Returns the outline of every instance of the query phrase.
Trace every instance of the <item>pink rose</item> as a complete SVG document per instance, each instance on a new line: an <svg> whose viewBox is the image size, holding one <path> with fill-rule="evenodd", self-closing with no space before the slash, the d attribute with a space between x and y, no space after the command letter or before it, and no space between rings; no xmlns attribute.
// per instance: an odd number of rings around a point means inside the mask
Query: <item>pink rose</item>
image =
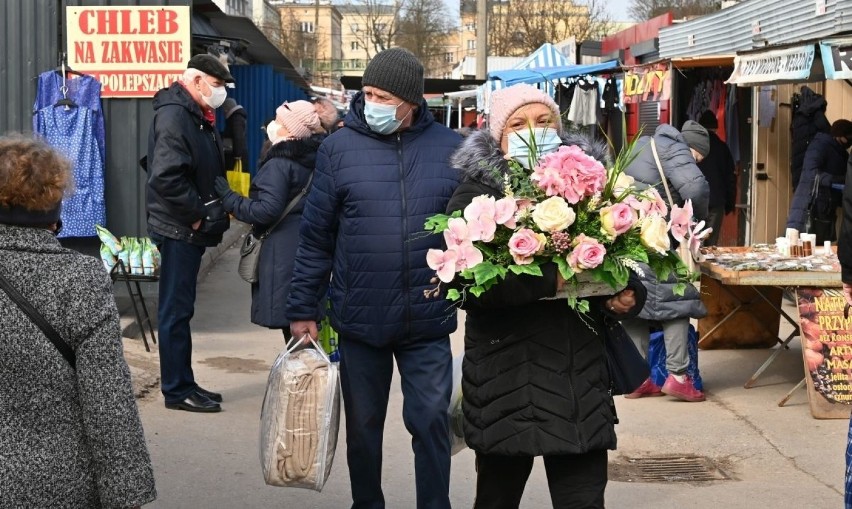
<svg viewBox="0 0 852 509"><path fill-rule="evenodd" d="M570 266L576 273L582 272L584 270L593 269L602 264L606 251L605 247L598 240L588 237L584 234L580 234L574 241L574 248L567 259Z"/></svg>
<svg viewBox="0 0 852 509"><path fill-rule="evenodd" d="M458 255L454 250L443 251L435 249L429 249L427 253L427 265L432 269L436 271L440 281L447 283L452 281L456 272L456 263Z"/></svg>
<svg viewBox="0 0 852 509"><path fill-rule="evenodd" d="M469 229L465 220L461 218L452 218L448 220L447 228L443 233L445 241L448 247L459 245L469 241Z"/></svg>
<svg viewBox="0 0 852 509"><path fill-rule="evenodd" d="M530 264L537 253L544 249L546 243L546 239L544 235L535 233L534 231L526 228L523 228L513 234L508 243L510 253L517 265L521 265Z"/></svg>
<svg viewBox="0 0 852 509"><path fill-rule="evenodd" d="M518 209L515 199L510 197L506 197L496 201L495 206L496 213L495 216L495 220L497 224L504 225L509 228L513 228L516 226L515 215Z"/></svg>
<svg viewBox="0 0 852 509"><path fill-rule="evenodd" d="M629 204L623 203L618 203L610 207L605 207L600 210L601 222L601 231L611 239L628 232L634 225L636 221L636 214Z"/></svg>
<svg viewBox="0 0 852 509"><path fill-rule="evenodd" d="M472 268L483 261L483 255L469 240L468 242L452 247L447 251L452 251L456 253L457 257L456 264L456 271L460 272L466 269Z"/></svg>
<svg viewBox="0 0 852 509"><path fill-rule="evenodd" d="M670 221L668 226L673 236L678 242L682 242L688 233L689 233L692 220L693 208L691 200L687 200L683 207L673 206L671 210L671 214Z"/></svg>

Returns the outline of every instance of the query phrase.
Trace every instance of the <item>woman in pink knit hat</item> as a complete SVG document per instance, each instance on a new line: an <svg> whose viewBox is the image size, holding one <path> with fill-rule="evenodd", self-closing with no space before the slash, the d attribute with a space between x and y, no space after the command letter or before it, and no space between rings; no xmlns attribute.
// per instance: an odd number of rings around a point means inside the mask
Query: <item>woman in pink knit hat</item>
<svg viewBox="0 0 852 509"><path fill-rule="evenodd" d="M505 279L478 297L468 294L462 306L466 310L465 349L462 386L465 442L476 452L477 478L475 508L518 508L535 456L543 456L554 508L603 508L607 473L607 449L615 449L615 413L604 349L604 320L620 320L637 314L644 304L645 292L639 280L632 277L627 289L616 295L590 299L590 310L583 318L562 299L553 298L565 282L553 262L541 264L543 277L508 273ZM489 128L469 135L452 158L452 164L462 172L462 181L448 205L448 213L463 209L478 195L503 198L503 176L509 172L508 159L513 159L526 168L533 168L535 158L556 150L562 145L575 145L605 164L609 158L607 147L582 135L563 132L557 104L546 94L528 85L517 85L493 93ZM530 154L530 146L535 145L537 154Z"/></svg>
<svg viewBox="0 0 852 509"><path fill-rule="evenodd" d="M298 229L303 203L300 199L283 219L278 222L287 207L309 184L315 165L317 150L326 136L313 104L307 101L286 102L277 108L275 118L267 127L267 135L272 145L261 162L259 170L252 180L248 198L242 197L232 191L224 178L218 177L216 188L225 209L233 214L238 220L251 224L255 238L273 228L263 245L260 255L257 282L252 284L251 319L253 323L273 329L282 329L285 338L289 339L289 324L284 313L298 242Z"/></svg>

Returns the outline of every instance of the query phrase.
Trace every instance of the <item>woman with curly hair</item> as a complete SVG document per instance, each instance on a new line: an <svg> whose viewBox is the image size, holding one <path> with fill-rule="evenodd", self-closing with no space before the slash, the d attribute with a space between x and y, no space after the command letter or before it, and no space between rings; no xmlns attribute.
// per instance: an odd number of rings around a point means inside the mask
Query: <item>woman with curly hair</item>
<svg viewBox="0 0 852 509"><path fill-rule="evenodd" d="M71 163L41 140L19 136L0 137L0 276L5 280L0 295L0 471L0 507L57 507L118 508L137 507L156 498L152 468L131 385L129 369L124 361L118 315L109 278L99 260L62 248L55 237L60 228L60 208L71 179ZM21 297L58 333L55 343L20 305Z"/></svg>

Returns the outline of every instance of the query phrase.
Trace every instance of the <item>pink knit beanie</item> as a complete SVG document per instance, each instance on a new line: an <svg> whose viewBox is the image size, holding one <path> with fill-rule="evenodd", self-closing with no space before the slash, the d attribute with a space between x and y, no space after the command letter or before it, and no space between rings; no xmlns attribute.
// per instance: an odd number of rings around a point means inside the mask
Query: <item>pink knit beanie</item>
<svg viewBox="0 0 852 509"><path fill-rule="evenodd" d="M300 101L286 102L277 108L276 113L276 122L286 128L293 138L298 139L302 139L309 138L313 133L318 132L321 127L319 117L315 109L313 104L307 101L301 100Z"/></svg>
<svg viewBox="0 0 852 509"><path fill-rule="evenodd" d="M557 132L562 131L559 107L548 94L528 84L517 84L494 92L491 97L489 124L492 137L499 143L502 138L504 129L509 118L515 111L525 105L533 103L540 103L549 107L557 119Z"/></svg>

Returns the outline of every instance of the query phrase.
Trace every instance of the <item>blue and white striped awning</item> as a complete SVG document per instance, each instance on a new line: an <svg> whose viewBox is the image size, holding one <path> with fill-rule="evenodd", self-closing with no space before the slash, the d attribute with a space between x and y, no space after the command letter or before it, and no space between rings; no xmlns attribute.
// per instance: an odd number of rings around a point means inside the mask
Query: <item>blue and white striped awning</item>
<svg viewBox="0 0 852 509"><path fill-rule="evenodd" d="M566 66L572 64L564 54L560 51L551 43L546 43L516 65L514 69L529 69Z"/></svg>

